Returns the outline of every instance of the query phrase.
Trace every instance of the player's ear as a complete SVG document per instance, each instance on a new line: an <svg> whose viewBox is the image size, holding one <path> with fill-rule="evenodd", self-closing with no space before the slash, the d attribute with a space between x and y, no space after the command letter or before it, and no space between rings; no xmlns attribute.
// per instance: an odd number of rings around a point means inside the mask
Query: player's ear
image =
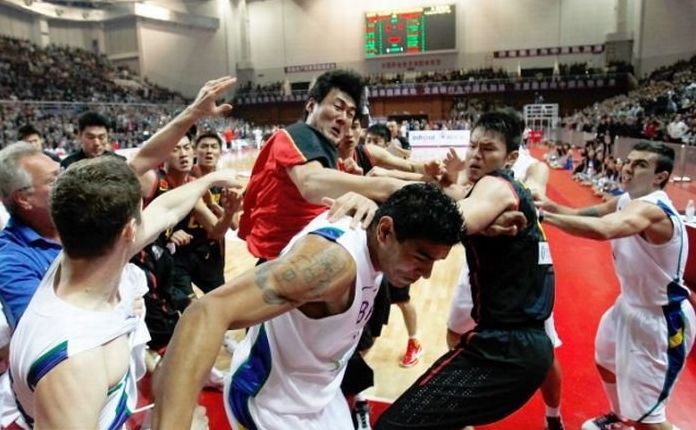
<svg viewBox="0 0 696 430"><path fill-rule="evenodd" d="M383 216L378 222L376 230L377 234L378 241L381 243L385 242L389 236L394 234L394 224L393 219L389 216Z"/></svg>
<svg viewBox="0 0 696 430"><path fill-rule="evenodd" d="M315 108L316 104L316 100L314 97L310 97L307 101L305 106L305 110L306 114L307 115L311 114Z"/></svg>
<svg viewBox="0 0 696 430"><path fill-rule="evenodd" d="M507 154L505 163L506 167L510 168L514 164L517 159L519 155L519 150L514 150L516 151L512 151Z"/></svg>

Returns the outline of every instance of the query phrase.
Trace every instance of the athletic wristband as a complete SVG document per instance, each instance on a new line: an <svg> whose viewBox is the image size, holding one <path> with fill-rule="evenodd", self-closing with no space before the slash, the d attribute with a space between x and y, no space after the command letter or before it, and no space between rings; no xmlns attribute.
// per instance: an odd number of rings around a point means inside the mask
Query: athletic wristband
<svg viewBox="0 0 696 430"><path fill-rule="evenodd" d="M538 211L538 219L539 223L542 223L544 219L544 212L542 208L538 208L537 213Z"/></svg>

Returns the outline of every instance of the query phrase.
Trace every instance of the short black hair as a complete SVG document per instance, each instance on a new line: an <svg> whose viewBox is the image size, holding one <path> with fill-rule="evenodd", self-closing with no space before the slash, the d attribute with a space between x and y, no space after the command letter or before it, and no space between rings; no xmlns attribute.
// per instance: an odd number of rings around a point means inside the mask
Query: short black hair
<svg viewBox="0 0 696 430"><path fill-rule="evenodd" d="M219 134L213 131L206 131L202 133L198 135L197 135L194 141L194 147L197 147L200 141L205 138L212 138L216 140L220 148L224 147L223 146L223 141Z"/></svg>
<svg viewBox="0 0 696 430"><path fill-rule="evenodd" d="M362 114L362 99L365 83L362 77L358 74L352 71L338 69L326 72L320 75L317 79L315 83L310 89L308 93L308 99L314 99L317 103L321 103L331 90L335 88L348 94L353 100L356 106L356 117L360 118ZM308 113L305 112L305 119Z"/></svg>
<svg viewBox="0 0 696 430"><path fill-rule="evenodd" d="M675 151L670 147L661 142L643 140L636 143L631 150L649 152L657 154L657 159L655 173L659 173L665 171L668 173L668 177L660 184L661 189L667 185L669 178L673 170L675 157Z"/></svg>
<svg viewBox="0 0 696 430"><path fill-rule="evenodd" d="M519 150L522 140L522 136L524 128L524 124L520 116L515 112L511 110L499 110L482 114L472 129L480 128L486 131L496 132L502 135L505 141L507 153Z"/></svg>
<svg viewBox="0 0 696 430"><path fill-rule="evenodd" d="M437 187L431 184L419 183L405 186L394 193L380 206L369 228L374 228L382 217L388 216L393 219L396 238L400 243L406 240L424 240L438 244L451 245L457 244L461 239L463 221L461 213L455 201L444 193Z"/></svg>
<svg viewBox="0 0 696 430"><path fill-rule="evenodd" d="M109 130L110 128L110 121L104 116L96 112L90 111L84 113L79 117L78 122L78 132L81 133L88 127L103 127Z"/></svg>
<svg viewBox="0 0 696 430"><path fill-rule="evenodd" d="M26 138L30 136L35 134L39 136L42 136L38 129L37 129L31 124L26 124L19 127L17 133L17 138L22 141Z"/></svg>
<svg viewBox="0 0 696 430"><path fill-rule="evenodd" d="M193 141L198 132L198 128L197 124L194 123L187 131L185 135L187 138L188 136L189 141Z"/></svg>
<svg viewBox="0 0 696 430"><path fill-rule="evenodd" d="M367 134L371 134L380 137L382 137L387 144L391 139L391 134L387 126L381 123L377 123L370 126L367 130Z"/></svg>
<svg viewBox="0 0 696 430"><path fill-rule="evenodd" d="M141 188L137 177L125 161L116 157L99 157L92 159L85 159L71 165L58 179L51 192L51 215L66 253L70 258L86 258L102 256L108 253L129 221L134 218L140 223Z"/></svg>

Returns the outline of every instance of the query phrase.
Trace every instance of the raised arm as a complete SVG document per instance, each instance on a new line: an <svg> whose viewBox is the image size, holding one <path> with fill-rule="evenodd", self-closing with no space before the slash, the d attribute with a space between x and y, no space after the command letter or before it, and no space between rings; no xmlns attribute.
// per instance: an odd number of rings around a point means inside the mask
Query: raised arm
<svg viewBox="0 0 696 430"><path fill-rule="evenodd" d="M573 235L598 240L607 240L645 233L652 242L662 243L671 237L673 227L671 221L659 207L653 204L641 201L632 201L623 210L600 217L556 214L552 213L545 214L544 220Z"/></svg>
<svg viewBox="0 0 696 430"><path fill-rule="evenodd" d="M178 323L154 387L156 401L153 419L153 429L188 430L198 394L208 373L214 362L227 329L242 328L270 319L306 302L335 300L354 284L356 269L354 261L343 247L318 236L310 235L300 241L285 255L249 270L237 278L216 289L191 305Z"/></svg>
<svg viewBox="0 0 696 430"><path fill-rule="evenodd" d="M136 254L146 245L150 243L163 231L173 226L187 215L205 192L214 185L242 187L236 181L236 171L227 169L213 172L200 178L169 191L152 201L142 213L142 219L137 232L136 238L130 249L131 256Z"/></svg>
<svg viewBox="0 0 696 430"><path fill-rule="evenodd" d="M312 161L308 163L288 168L288 174L306 201L316 204L322 204L323 197L336 198L348 192L353 191L378 202L384 201L395 191L408 184L408 182L388 177L363 177L323 167L318 161Z"/></svg>
<svg viewBox="0 0 696 430"><path fill-rule="evenodd" d="M168 157L179 140L184 136L191 126L204 117L221 115L232 110L232 106L228 104L217 106L215 101L231 88L236 81L234 77L224 77L207 82L201 89L195 100L173 119L146 141L142 147L135 155L129 164L139 178L144 177L146 173L158 166ZM151 189L149 182L154 181L154 175L148 175L142 180L147 182L141 185L145 191Z"/></svg>

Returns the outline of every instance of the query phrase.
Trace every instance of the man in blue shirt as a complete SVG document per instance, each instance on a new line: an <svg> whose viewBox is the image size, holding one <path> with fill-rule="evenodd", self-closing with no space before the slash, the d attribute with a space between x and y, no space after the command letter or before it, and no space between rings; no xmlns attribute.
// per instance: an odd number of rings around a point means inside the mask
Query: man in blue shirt
<svg viewBox="0 0 696 430"><path fill-rule="evenodd" d="M51 188L60 171L60 165L34 146L26 143L16 143L0 151L0 192L3 202L11 216L7 225L0 235L0 293L6 305L3 310L11 326L14 327L33 295L47 269L61 250L54 225L51 220L49 210L49 196Z"/></svg>
<svg viewBox="0 0 696 430"><path fill-rule="evenodd" d="M0 150L0 196L11 217L5 229L0 232L0 297L4 302L3 311L13 330L29 303L45 273L62 248L58 240L58 235L51 219L49 205L51 189L61 171L60 165L51 159L35 146L24 142L18 142ZM128 163L139 179L144 193L153 189L156 176L152 170L170 155L174 146L197 121L207 116L218 116L230 111L232 106L224 104L217 107L215 100L231 87L237 79L224 77L206 83L192 103L148 140Z"/></svg>

